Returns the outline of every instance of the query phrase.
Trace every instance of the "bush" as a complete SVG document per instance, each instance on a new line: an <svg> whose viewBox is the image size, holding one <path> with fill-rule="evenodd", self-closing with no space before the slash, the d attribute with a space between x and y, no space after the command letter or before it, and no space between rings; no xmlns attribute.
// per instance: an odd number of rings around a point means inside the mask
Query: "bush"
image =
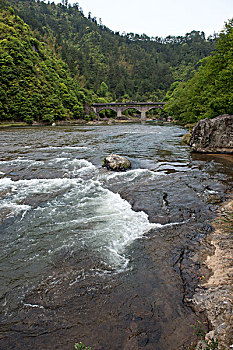
<svg viewBox="0 0 233 350"><path fill-rule="evenodd" d="M75 350L91 350L91 348L89 347L87 347L81 342L77 343L75 345Z"/></svg>

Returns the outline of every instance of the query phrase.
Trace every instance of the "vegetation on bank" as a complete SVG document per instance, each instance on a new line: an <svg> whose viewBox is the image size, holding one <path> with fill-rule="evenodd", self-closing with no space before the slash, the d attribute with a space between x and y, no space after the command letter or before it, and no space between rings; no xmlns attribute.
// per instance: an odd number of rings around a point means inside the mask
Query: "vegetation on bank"
<svg viewBox="0 0 233 350"><path fill-rule="evenodd" d="M76 343L74 348L76 349L74 350L90 350L92 349L88 346L86 346L81 342L77 343Z"/></svg>
<svg viewBox="0 0 233 350"><path fill-rule="evenodd" d="M204 118L212 118L219 115L228 114L233 115L233 20L230 20L225 26L216 45L216 49L214 53L201 61L201 65L199 69L191 79L186 82L176 82L172 85L172 89L166 95L167 103L165 108L166 112L174 116L178 120L185 122L192 123Z"/></svg>

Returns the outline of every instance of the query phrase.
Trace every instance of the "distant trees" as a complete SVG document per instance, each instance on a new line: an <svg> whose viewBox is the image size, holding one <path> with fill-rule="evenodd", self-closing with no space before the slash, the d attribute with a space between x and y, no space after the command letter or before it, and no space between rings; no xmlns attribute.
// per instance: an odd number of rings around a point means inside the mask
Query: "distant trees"
<svg viewBox="0 0 233 350"><path fill-rule="evenodd" d="M186 82L177 83L173 84L172 88L167 95L168 101L166 107L167 112L173 115L178 119L188 122L194 122L203 118L211 118L226 113L233 114L233 20L230 20L225 26L225 28L222 32L216 46L216 50L214 54L202 60L200 67L193 77Z"/></svg>

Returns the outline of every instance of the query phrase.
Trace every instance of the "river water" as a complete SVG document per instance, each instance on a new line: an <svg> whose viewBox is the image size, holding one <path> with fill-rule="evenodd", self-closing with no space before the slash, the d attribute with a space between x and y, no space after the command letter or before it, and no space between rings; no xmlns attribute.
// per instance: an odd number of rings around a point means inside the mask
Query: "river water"
<svg viewBox="0 0 233 350"><path fill-rule="evenodd" d="M181 137L187 131L178 126L160 126L150 123L121 125L46 127L7 129L0 131L0 240L1 244L0 257L0 349L53 349L72 350L76 342L81 341L95 350L136 349L170 350L186 349L192 338L193 330L190 326L196 322L197 317L188 301L197 282L199 263L193 259L202 239L213 229L209 224L220 202L226 199L232 188L232 156L211 156L191 154L188 146L182 145ZM101 167L103 158L112 152L127 156L132 161L132 169L123 173L114 173Z"/></svg>

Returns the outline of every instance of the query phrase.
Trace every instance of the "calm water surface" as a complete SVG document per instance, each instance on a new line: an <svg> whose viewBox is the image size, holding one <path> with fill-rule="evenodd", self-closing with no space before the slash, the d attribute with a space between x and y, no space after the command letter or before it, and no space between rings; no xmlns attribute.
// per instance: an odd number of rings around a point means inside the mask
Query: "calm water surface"
<svg viewBox="0 0 233 350"><path fill-rule="evenodd" d="M7 129L0 131L0 279L0 349L73 349L75 342L81 341L95 350L106 349L141 349L168 350L185 349L191 338L193 330L190 326L197 318L187 301L197 281L198 264L194 264L192 257L199 246L199 241L211 231L210 221L214 216L218 204L227 198L232 188L232 156L216 156L192 155L188 147L181 144L181 136L187 131L177 126L159 126L151 124L129 124L131 125L54 127ZM113 173L101 167L103 158L113 152L127 156L132 161L132 169L123 173Z"/></svg>

